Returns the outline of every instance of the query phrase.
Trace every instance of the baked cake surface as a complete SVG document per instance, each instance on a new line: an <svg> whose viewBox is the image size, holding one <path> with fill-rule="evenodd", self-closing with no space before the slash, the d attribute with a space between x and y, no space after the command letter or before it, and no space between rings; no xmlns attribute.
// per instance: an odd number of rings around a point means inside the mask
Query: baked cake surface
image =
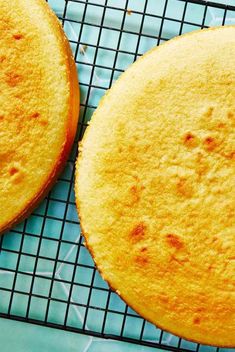
<svg viewBox="0 0 235 352"><path fill-rule="evenodd" d="M0 95L0 232L4 231L30 213L55 180L64 165L73 142L77 124L79 100L77 73L68 42L56 17L49 8L48 4L43 0L17 0L15 1L0 1Z"/></svg>
<svg viewBox="0 0 235 352"><path fill-rule="evenodd" d="M235 27L229 26L199 31L174 39L144 55L124 73L102 100L92 119L80 146L75 185L78 209L86 242L103 277L118 294L137 312L151 322L162 328L187 339L202 343L220 346L235 346L235 164Z"/></svg>

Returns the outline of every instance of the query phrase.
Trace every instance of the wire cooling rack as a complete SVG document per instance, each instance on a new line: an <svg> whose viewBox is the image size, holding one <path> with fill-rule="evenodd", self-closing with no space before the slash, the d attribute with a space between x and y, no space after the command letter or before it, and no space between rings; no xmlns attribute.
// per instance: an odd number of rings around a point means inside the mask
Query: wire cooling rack
<svg viewBox="0 0 235 352"><path fill-rule="evenodd" d="M59 17L69 38L79 71L81 94L81 113L77 139L66 168L56 185L45 199L29 218L0 239L0 317L7 318L97 336L122 340L144 345L158 347L162 349L180 351L208 351L208 347L186 341L156 328L144 320L128 307L115 293L111 291L95 269L93 261L85 247L81 235L75 204L73 187L74 175L74 163L76 156L77 142L82 136L89 120L100 99L113 82L132 62L149 49L177 35L213 25L222 25L235 23L235 7L221 4L192 0L118 0L48 0L50 5ZM218 351L218 348L209 347L210 351Z"/></svg>

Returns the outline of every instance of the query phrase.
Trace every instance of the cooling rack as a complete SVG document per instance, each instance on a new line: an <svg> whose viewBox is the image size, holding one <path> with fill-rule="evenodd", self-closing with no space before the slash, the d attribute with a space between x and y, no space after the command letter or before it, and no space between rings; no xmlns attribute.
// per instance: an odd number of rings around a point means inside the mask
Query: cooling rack
<svg viewBox="0 0 235 352"><path fill-rule="evenodd" d="M194 30L215 25L235 24L235 6L196 0L86 0L48 0L49 4L60 19L70 41L79 72L81 95L81 110L79 126L76 140L65 170L52 190L41 204L28 219L0 238L0 317L101 337L125 341L172 351L220 351L225 350L189 342L158 329L140 317L123 302L106 284L95 269L93 261L84 245L80 230L75 204L73 187L74 177L74 162L76 157L77 145L100 99L113 82L132 62L149 49L175 36Z"/></svg>

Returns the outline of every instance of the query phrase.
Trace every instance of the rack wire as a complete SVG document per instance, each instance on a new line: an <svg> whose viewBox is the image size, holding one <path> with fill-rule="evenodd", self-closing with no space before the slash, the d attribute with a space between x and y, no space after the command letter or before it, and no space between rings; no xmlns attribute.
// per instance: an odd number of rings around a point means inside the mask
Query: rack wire
<svg viewBox="0 0 235 352"><path fill-rule="evenodd" d="M140 1L128 0L47 0L61 21L70 41L79 72L81 95L81 112L77 137L65 170L52 190L41 204L28 219L0 238L0 317L102 337L125 341L172 351L207 351L208 347L189 342L158 329L131 310L106 284L95 269L93 261L84 245L80 230L76 209L73 189L74 175L74 165L78 142L81 138L94 110L105 91L111 87L113 82L129 65L150 48L183 33L215 25L235 24L235 6L226 5L198 0L146 0ZM223 349L210 347L209 351L218 351Z"/></svg>

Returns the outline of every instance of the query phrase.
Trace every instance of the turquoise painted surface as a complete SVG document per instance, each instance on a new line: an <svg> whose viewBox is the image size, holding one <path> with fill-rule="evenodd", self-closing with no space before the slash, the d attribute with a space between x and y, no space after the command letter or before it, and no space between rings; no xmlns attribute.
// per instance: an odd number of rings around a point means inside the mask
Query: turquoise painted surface
<svg viewBox="0 0 235 352"><path fill-rule="evenodd" d="M32 319L44 320L48 308L47 321L59 324L64 324L67 311L67 326L100 332L103 327L104 333L119 335L123 326L123 336L138 339L144 323L143 336L144 341L158 342L161 336L164 346L176 347L179 341L177 337L164 332L162 336L160 330L146 322L128 307L124 303L116 294L109 292L107 285L96 271L94 274L92 258L84 246L77 246L82 243L74 199L74 193L69 184L73 174L73 161L77 152L75 146L62 176L51 192L49 204L45 199L25 223L19 225L3 238L0 256L0 287L6 290L0 292L0 313L7 313L9 302L12 302L10 313L23 317L27 314ZM66 13L64 12L65 0L48 0L50 5L59 17L65 16L66 20L64 26L76 58L81 86L81 116L85 122L89 121L100 99L113 82L134 60L137 48L139 56L156 45L179 34L199 29L204 15L204 7L193 4L188 4L183 27L180 22L184 12L184 3L177 0L169 0L160 39L161 18L150 15L162 16L165 0L148 0L140 41L138 41L138 34L141 24L144 1L129 0L128 7L132 14L126 14L123 26L124 31L121 38L119 30L122 23L125 0L108 0L108 5L116 8L106 8L101 36L99 38L99 26L102 20L104 0L92 0L88 6L81 37L79 35L85 6L85 2L68 1ZM153 351L150 348L51 329L0 319L0 333L1 345L4 351L75 351L79 352L134 351ZM209 7L205 19L205 26L221 25L225 10ZM182 340L180 347L195 351L197 344ZM227 11L226 24L235 24L235 12ZM213 347L200 346L200 351L210 352L217 351ZM14 270L19 263L19 270L15 280ZM235 0L229 0L223 3L235 5ZM128 314L126 321L123 320L125 310ZM69 309L66 302L71 295ZM75 285L71 286L73 273ZM109 307L105 318L105 306ZM115 72L111 69L115 62ZM20 248L23 254L17 255ZM32 295L30 300L28 295L29 291ZM80 38L80 45L75 44ZM58 251L58 259L54 261ZM95 61L96 67L91 66ZM34 259L37 254L39 259ZM98 43L99 49L95 49ZM36 275L33 279L33 271Z"/></svg>
<svg viewBox="0 0 235 352"><path fill-rule="evenodd" d="M1 319L0 320L1 351L8 352L63 352L122 352L120 351L131 352L135 351L142 352L153 352L157 349L147 347L143 347L127 343L110 340L105 340L97 338L93 338L85 335L71 333L64 331L59 331L55 329L40 327L34 325Z"/></svg>

